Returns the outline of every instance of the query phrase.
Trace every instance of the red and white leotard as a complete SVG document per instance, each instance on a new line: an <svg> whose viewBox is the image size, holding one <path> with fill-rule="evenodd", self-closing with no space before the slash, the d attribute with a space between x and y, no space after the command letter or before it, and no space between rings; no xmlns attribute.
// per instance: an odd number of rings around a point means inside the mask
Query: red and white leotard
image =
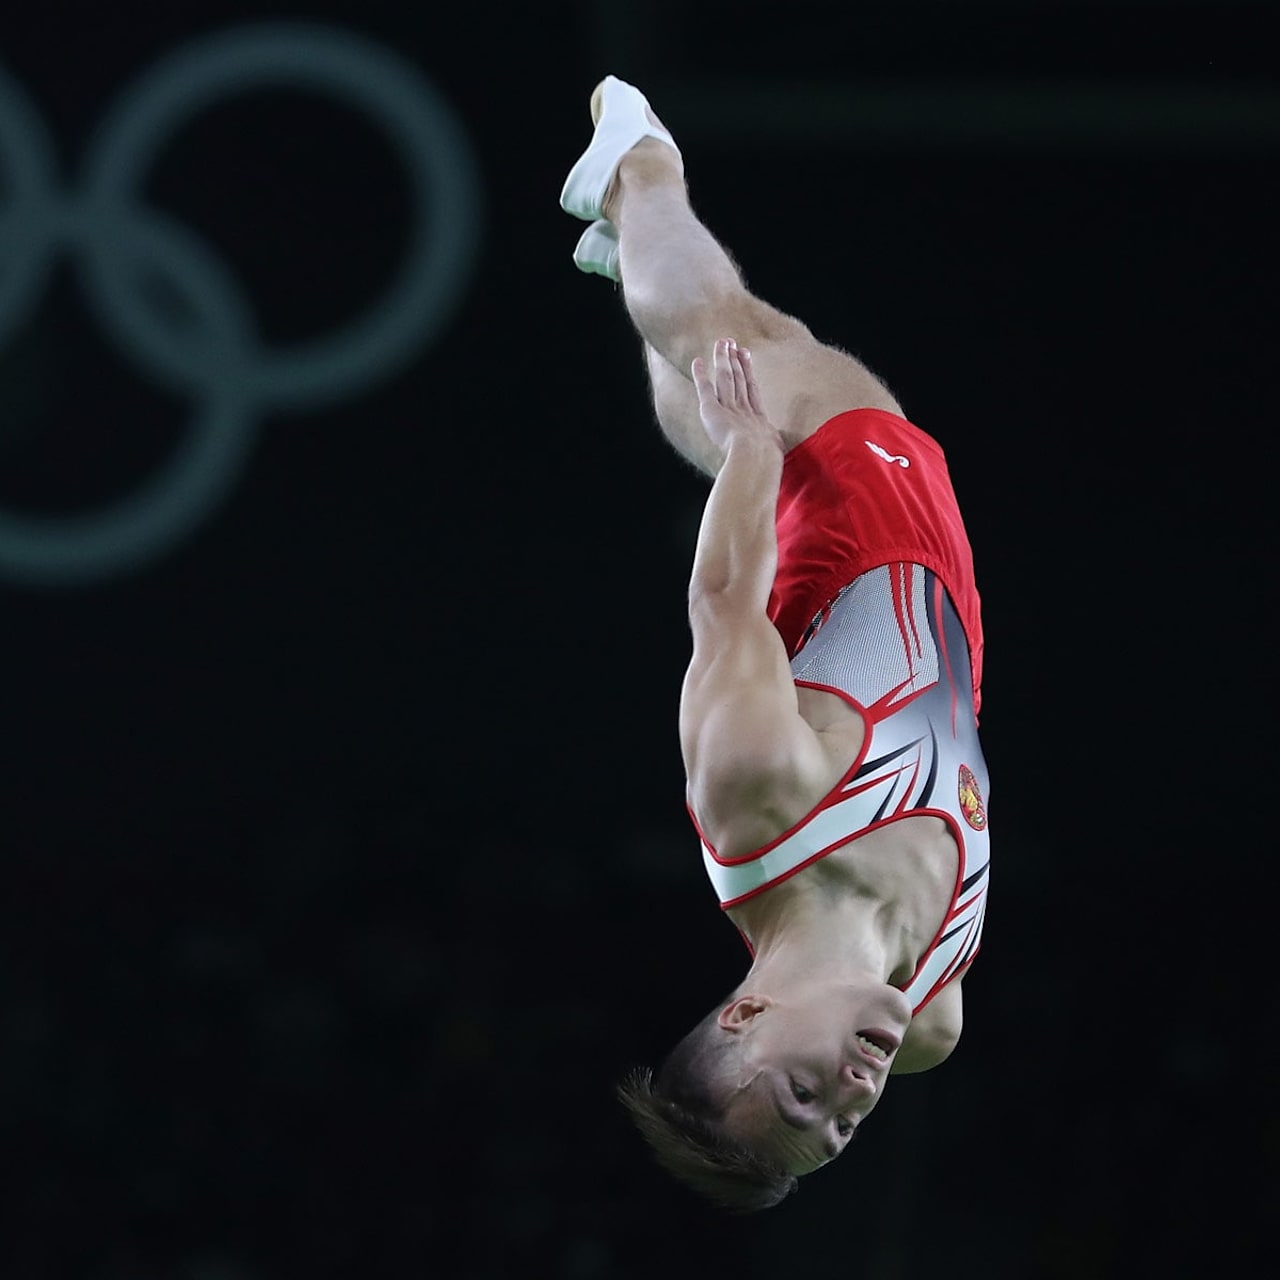
<svg viewBox="0 0 1280 1280"><path fill-rule="evenodd" d="M989 884L988 775L978 737L981 631L971 555L940 447L906 420L875 410L857 410L834 419L786 456L778 508L779 568L770 613L791 653L791 670L798 685L835 692L863 716L866 731L861 751L837 785L800 822L766 846L741 857L724 859L702 838L704 865L724 909L753 897L869 831L912 816L933 815L945 821L960 850L954 888L943 921L903 989L918 1013L941 987L969 966L979 947Z"/></svg>

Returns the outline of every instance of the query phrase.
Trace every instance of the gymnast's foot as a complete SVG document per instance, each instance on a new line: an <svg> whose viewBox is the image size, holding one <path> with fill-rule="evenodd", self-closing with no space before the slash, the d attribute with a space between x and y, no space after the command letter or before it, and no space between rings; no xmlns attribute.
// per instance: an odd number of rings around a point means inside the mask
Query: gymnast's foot
<svg viewBox="0 0 1280 1280"><path fill-rule="evenodd" d="M616 282L620 280L618 233L612 223L605 219L599 219L589 225L582 233L573 254L575 264L582 272L598 274Z"/></svg>
<svg viewBox="0 0 1280 1280"><path fill-rule="evenodd" d="M619 164L628 151L640 144L650 147L661 144L680 154L671 135L654 114L643 94L635 87L613 76L607 76L594 89L591 100L591 113L595 129L590 143L567 177L560 198L561 207L574 216L592 223L607 218L606 207L612 194Z"/></svg>

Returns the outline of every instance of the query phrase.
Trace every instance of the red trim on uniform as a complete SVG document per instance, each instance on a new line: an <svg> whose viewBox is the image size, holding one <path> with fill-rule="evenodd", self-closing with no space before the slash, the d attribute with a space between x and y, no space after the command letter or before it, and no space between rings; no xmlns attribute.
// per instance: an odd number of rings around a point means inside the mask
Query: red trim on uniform
<svg viewBox="0 0 1280 1280"><path fill-rule="evenodd" d="M910 563L904 563L902 567L904 578L904 598L915 644L916 656L922 660L924 654L924 649L920 634L918 619L914 609L914 577L917 567Z"/></svg>
<svg viewBox="0 0 1280 1280"><path fill-rule="evenodd" d="M935 682L912 691L905 699L898 696L913 682L910 678L899 683L866 708L871 722L875 724L895 713L933 687Z"/></svg>
<svg viewBox="0 0 1280 1280"><path fill-rule="evenodd" d="M980 947L980 943L974 950L969 959L963 966L938 980L930 989L920 1003L913 1008L913 1017L917 1014L947 985L962 978L978 954Z"/></svg>
<svg viewBox="0 0 1280 1280"><path fill-rule="evenodd" d="M819 849L794 867L777 875L766 883L733 898L720 903L722 910L727 910L744 902L789 879L817 861L866 833L900 820L900 815L893 815L859 831L855 835L842 837ZM707 850L715 861L721 865L730 865L723 862L707 844ZM761 853L752 857L763 857Z"/></svg>
<svg viewBox="0 0 1280 1280"><path fill-rule="evenodd" d="M915 677L915 665L908 628L914 633L914 627L909 621L908 616L910 605L905 586L905 565L898 563L889 566L893 611L903 645L904 655L909 676L907 683L913 682Z"/></svg>
<svg viewBox="0 0 1280 1280"><path fill-rule="evenodd" d="M953 918L961 913L986 893L986 886L983 880L979 879L975 884L971 893L966 897L957 901L949 917Z"/></svg>
<svg viewBox="0 0 1280 1280"><path fill-rule="evenodd" d="M721 908L726 910L762 893L792 876L821 858L868 833L902 820L920 816L934 816L943 820L956 842L958 851L956 877L947 911L933 943L919 962L912 976L918 974L925 958L936 948L938 936L942 933L963 885L963 870L965 861L964 838L959 826L951 815L939 809L922 808L903 813L895 813L834 842L808 857L796 867L780 874L766 883L732 899L720 903ZM733 866L760 859L776 845L776 841L754 853L730 860L720 857L699 831L699 836L707 852L716 863L722 866ZM846 793L851 796L857 794L857 790ZM824 803L819 808L831 807Z"/></svg>
<svg viewBox="0 0 1280 1280"><path fill-rule="evenodd" d="M953 981L962 977L969 969L980 952L981 948L981 942L979 939L969 957L959 969L955 973L952 978Z"/></svg>
<svg viewBox="0 0 1280 1280"><path fill-rule="evenodd" d="M748 854L732 858L721 857L706 838L690 804L686 800L686 808L698 835L712 859L719 865L729 867L753 861L763 856L802 827L821 811L838 802L845 793L845 788L865 759L872 737L872 723L867 709L844 691L832 686L810 681L796 680L795 685L836 694L863 718L864 738L855 759L833 788L803 817L767 844ZM858 794L858 789L847 794Z"/></svg>
<svg viewBox="0 0 1280 1280"><path fill-rule="evenodd" d="M936 995L942 988L948 984L949 979L944 976L934 983L921 1001L913 1007L912 1012L913 1017L919 1014L924 1008Z"/></svg>
<svg viewBox="0 0 1280 1280"><path fill-rule="evenodd" d="M945 932L947 923L954 918L963 883L963 874L966 863L964 837L959 825L951 815L941 810L919 809L910 812L906 817L927 814L941 818L949 828L957 845L956 879L952 889L950 902L942 922L925 952L920 956L911 975L901 989L906 990L912 985L938 947L941 936ZM918 1012L947 980L945 976L934 986L913 1012ZM972 934L972 927L978 923L978 918L974 919L965 940ZM762 886L760 891L769 886Z"/></svg>

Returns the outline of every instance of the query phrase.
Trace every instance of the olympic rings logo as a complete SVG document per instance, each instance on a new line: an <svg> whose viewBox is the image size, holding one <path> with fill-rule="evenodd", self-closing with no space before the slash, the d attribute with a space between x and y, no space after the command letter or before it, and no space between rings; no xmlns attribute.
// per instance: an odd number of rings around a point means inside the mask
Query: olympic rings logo
<svg viewBox="0 0 1280 1280"><path fill-rule="evenodd" d="M110 109L85 158L78 191L59 192L54 147L38 114L13 80L0 69L0 347L39 302L59 254L73 255L91 311L119 349L162 384L194 402L184 441L173 458L125 498L89 514L57 519L21 516L0 509L0 573L19 581L65 586L107 577L149 562L197 527L226 495L244 467L262 414L272 410L297 411L358 393L402 366L442 329L462 295L475 257L480 199L473 154L451 110L411 65L352 32L309 24L273 23L233 29L170 53L150 68ZM408 246L399 276L374 307L339 330L295 346L272 349L257 338L249 305L231 272L194 231L139 199L144 175L169 137L194 114L227 96L265 85L320 91L365 113L385 132L409 176L414 206ZM190 310L196 330L175 331L136 285L158 276Z"/></svg>

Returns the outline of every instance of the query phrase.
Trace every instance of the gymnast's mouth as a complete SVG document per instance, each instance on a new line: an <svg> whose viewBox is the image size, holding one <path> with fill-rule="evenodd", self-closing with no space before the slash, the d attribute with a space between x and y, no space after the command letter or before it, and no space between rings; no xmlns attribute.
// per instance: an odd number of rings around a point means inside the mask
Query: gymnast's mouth
<svg viewBox="0 0 1280 1280"><path fill-rule="evenodd" d="M898 1039L888 1033L877 1030L855 1032L858 1045L865 1055L873 1061L880 1063L886 1062L892 1053L898 1046Z"/></svg>

